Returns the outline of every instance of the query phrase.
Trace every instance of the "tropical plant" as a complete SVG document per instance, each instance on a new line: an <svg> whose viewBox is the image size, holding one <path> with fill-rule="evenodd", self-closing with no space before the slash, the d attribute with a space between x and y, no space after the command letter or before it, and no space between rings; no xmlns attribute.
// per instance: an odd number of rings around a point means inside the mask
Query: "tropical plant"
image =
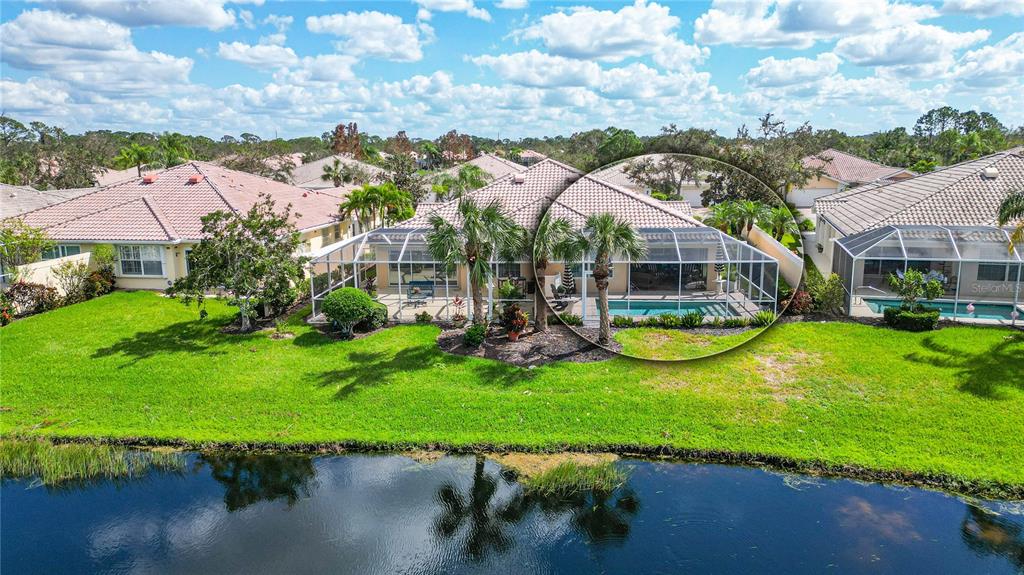
<svg viewBox="0 0 1024 575"><path fill-rule="evenodd" d="M433 318L431 313L427 311L423 311L415 314L415 322L422 324L428 324L432 322Z"/></svg>
<svg viewBox="0 0 1024 575"><path fill-rule="evenodd" d="M766 218L770 212L770 208L765 204L751 200L740 200L735 202L735 209L737 217L742 221L741 233L749 234L756 222L761 221Z"/></svg>
<svg viewBox="0 0 1024 575"><path fill-rule="evenodd" d="M534 329L538 332L546 331L548 324L548 308L545 295L546 281L546 270L552 259L560 259L564 261L566 255L563 248L567 246L567 240L572 237L573 231L570 223L565 218L550 218L545 216L541 221L536 231L533 235L533 257L537 287L534 294L534 306L535 314Z"/></svg>
<svg viewBox="0 0 1024 575"><path fill-rule="evenodd" d="M27 225L20 219L7 219L0 222L0 267L6 273L11 274L11 280L17 279L18 267L39 261L45 251L52 249L55 244L48 237L44 230Z"/></svg>
<svg viewBox="0 0 1024 575"><path fill-rule="evenodd" d="M142 177L142 167L154 161L156 157L154 147L141 145L137 143L132 143L118 150L118 154L114 159L115 165L122 169L126 169L132 167L137 167L138 177Z"/></svg>
<svg viewBox="0 0 1024 575"><path fill-rule="evenodd" d="M463 338L464 344L468 347L476 348L483 344L486 337L486 332L487 328L485 324L481 324L477 323L469 327L465 332Z"/></svg>
<svg viewBox="0 0 1024 575"><path fill-rule="evenodd" d="M698 310L692 310L680 316L680 326L689 329L700 328L704 321L704 314Z"/></svg>
<svg viewBox="0 0 1024 575"><path fill-rule="evenodd" d="M339 330L344 338L351 337L354 326L372 313L374 302L370 296L360 289L352 287L343 287L328 294L324 299L322 306L323 313ZM417 321L421 320L417 314Z"/></svg>
<svg viewBox="0 0 1024 575"><path fill-rule="evenodd" d="M732 201L725 201L711 206L708 213L702 222L710 227L714 227L727 234L737 236L742 226L742 218L737 209L736 203Z"/></svg>
<svg viewBox="0 0 1024 575"><path fill-rule="evenodd" d="M179 133L164 133L158 140L155 152L155 160L165 168L179 165L191 159L195 155L187 138L183 135Z"/></svg>
<svg viewBox="0 0 1024 575"><path fill-rule="evenodd" d="M776 206L768 210L759 221L760 226L769 231L775 239L781 241L787 233L799 238L800 232L800 226L797 224L792 212L785 206Z"/></svg>
<svg viewBox="0 0 1024 575"><path fill-rule="evenodd" d="M614 257L632 260L641 259L647 252L646 242L627 220L616 218L613 214L605 212L588 216L582 231L574 233L560 245L558 251L563 253L566 261L580 261L589 254L593 254L593 268L592 273L598 293L598 306L600 325L598 343L604 346L609 345L611 336L608 300L608 290L611 261Z"/></svg>
<svg viewBox="0 0 1024 575"><path fill-rule="evenodd" d="M944 295L946 279L942 274L932 271L927 273L911 268L905 271L899 270L889 275L888 280L889 285L901 300L901 308L908 310L916 310L918 300L923 297L929 301Z"/></svg>
<svg viewBox="0 0 1024 575"><path fill-rule="evenodd" d="M567 326L583 326L583 321L581 316L577 314L569 313L562 313L557 315L560 322Z"/></svg>
<svg viewBox="0 0 1024 575"><path fill-rule="evenodd" d="M423 155L428 168L432 169L437 166L442 162L442 154L440 149L434 142L428 141L420 142L420 151Z"/></svg>
<svg viewBox="0 0 1024 575"><path fill-rule="evenodd" d="M1024 190L1017 190L1006 197L1001 203L998 214L998 225L1001 227L1016 223L1010 235L1009 251L1012 252L1017 245L1024 245Z"/></svg>
<svg viewBox="0 0 1024 575"><path fill-rule="evenodd" d="M837 315L841 313L845 296L842 280L838 274L832 273L826 278L818 274L808 274L807 285L808 290L814 303L814 309L819 312L832 315Z"/></svg>
<svg viewBox="0 0 1024 575"><path fill-rule="evenodd" d="M354 163L344 163L338 158L334 158L332 163L324 165L321 180L331 182L334 187L339 187L345 184L351 184L364 185L370 182L371 178L370 174L358 165Z"/></svg>
<svg viewBox="0 0 1024 575"><path fill-rule="evenodd" d="M361 188L351 191L339 207L341 215L346 218L355 214L360 222L371 227L385 226L390 223L408 219L414 215L413 200L409 194L399 189L391 181L380 184L364 184Z"/></svg>
<svg viewBox="0 0 1024 575"><path fill-rule="evenodd" d="M770 310L761 310L756 312L751 320L752 324L758 327L767 327L773 324L776 319L776 313Z"/></svg>
<svg viewBox="0 0 1024 575"><path fill-rule="evenodd" d="M429 220L431 228L426 235L427 248L435 259L452 267L462 265L468 267L473 301L473 322L479 325L486 325L485 306L483 287L493 274L490 261L496 257L510 262L522 255L526 247L526 231L512 220L503 210L499 202L495 201L482 208L474 199L467 196L460 199L458 209L460 224L454 224L434 213Z"/></svg>
<svg viewBox="0 0 1024 575"><path fill-rule="evenodd" d="M87 264L81 261L68 260L54 267L51 271L63 295L63 303L67 305L84 301L87 296L87 287L90 273Z"/></svg>
<svg viewBox="0 0 1024 575"><path fill-rule="evenodd" d="M180 296L186 305L196 302L200 309L200 317L207 316L204 306L206 293L223 290L230 294L229 304L239 308L241 330L248 331L259 304L264 303L278 309L291 303L295 299L292 284L302 279L304 258L297 258L295 254L300 244L300 235L291 222L292 209L290 204L278 211L271 196L261 194L260 200L244 213L216 211L202 217L203 239L191 251L190 274L176 280L166 293L174 298Z"/></svg>
<svg viewBox="0 0 1024 575"><path fill-rule="evenodd" d="M444 173L437 178L431 188L439 202L461 197L464 193L484 187L492 178L488 173L478 166L470 164L465 164L459 168L456 174Z"/></svg>

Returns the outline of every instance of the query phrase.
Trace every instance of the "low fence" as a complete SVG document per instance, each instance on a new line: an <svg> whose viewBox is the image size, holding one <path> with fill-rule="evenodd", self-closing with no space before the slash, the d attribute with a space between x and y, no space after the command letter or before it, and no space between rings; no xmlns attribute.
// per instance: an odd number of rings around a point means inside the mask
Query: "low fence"
<svg viewBox="0 0 1024 575"><path fill-rule="evenodd" d="M60 286L57 283L52 273L53 269L67 262L81 262L91 267L91 252L82 252L82 253L59 258L39 261L31 264L22 265L18 269L18 279L28 282L42 284L54 287L60 290Z"/></svg>
<svg viewBox="0 0 1024 575"><path fill-rule="evenodd" d="M789 285L796 289L802 279L804 262L801 256L795 254L759 227L754 226L746 239L754 246L776 259L779 264L779 272Z"/></svg>

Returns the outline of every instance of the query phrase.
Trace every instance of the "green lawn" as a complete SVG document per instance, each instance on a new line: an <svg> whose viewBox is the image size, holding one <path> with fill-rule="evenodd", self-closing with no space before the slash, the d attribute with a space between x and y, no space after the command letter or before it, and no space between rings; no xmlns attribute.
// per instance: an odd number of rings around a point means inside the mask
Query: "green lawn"
<svg viewBox="0 0 1024 575"><path fill-rule="evenodd" d="M738 334L722 335L706 335L684 330L652 328L630 328L618 332L613 336L622 346L622 352L631 357L662 360L675 360L705 357L733 348L759 334L763 329L752 329Z"/></svg>
<svg viewBox="0 0 1024 575"><path fill-rule="evenodd" d="M963 327L916 335L849 323L794 323L776 326L747 346L709 359L677 364L618 359L592 364L558 363L526 371L493 361L445 354L435 346L436 326L402 326L351 342L332 341L296 322L294 340L273 340L263 333L241 337L218 332L230 312L220 301L209 301L210 319L198 322L196 310L147 292L120 293L22 320L0 330L0 429L4 433L232 442L364 442L394 444L498 445L522 448L653 446L740 451L864 467L942 473L976 481L993 480L1024 486L1024 339L1010 330Z"/></svg>

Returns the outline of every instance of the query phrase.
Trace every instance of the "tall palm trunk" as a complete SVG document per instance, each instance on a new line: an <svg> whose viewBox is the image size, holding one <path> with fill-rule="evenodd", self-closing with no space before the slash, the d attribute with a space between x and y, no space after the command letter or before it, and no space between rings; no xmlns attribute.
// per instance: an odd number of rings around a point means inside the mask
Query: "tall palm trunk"
<svg viewBox="0 0 1024 575"><path fill-rule="evenodd" d="M548 324L547 309L547 305L544 293L546 281L544 273L546 269L547 262L543 260L538 260L535 264L535 281L536 285L535 296L535 307L534 312L535 316L534 327L534 332L542 332L546 331Z"/></svg>
<svg viewBox="0 0 1024 575"><path fill-rule="evenodd" d="M598 343L603 346L609 345L611 337L608 298L607 290L609 285L608 278L609 272L607 263L595 263L593 274L598 294L599 330ZM601 258L597 262L607 261L607 258Z"/></svg>
<svg viewBox="0 0 1024 575"><path fill-rule="evenodd" d="M473 323L479 325L486 325L487 322L485 308L485 303L483 295L483 288L482 284L471 277L470 279L473 302Z"/></svg>

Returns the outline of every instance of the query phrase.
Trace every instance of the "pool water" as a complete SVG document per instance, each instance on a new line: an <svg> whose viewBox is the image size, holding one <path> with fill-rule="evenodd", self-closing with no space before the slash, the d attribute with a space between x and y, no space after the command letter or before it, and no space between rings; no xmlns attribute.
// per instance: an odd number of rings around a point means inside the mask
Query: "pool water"
<svg viewBox="0 0 1024 575"><path fill-rule="evenodd" d="M447 573L466 574L515 573L768 573L805 574L958 573L1015 574L1024 569L1024 507L1014 502L968 500L936 491L863 482L776 473L755 468L626 459L615 464L628 474L622 486L605 495L585 492L563 497L532 495L499 463L482 457L454 456L416 460L400 455L318 456L229 453L187 453L180 471L153 471L137 479L91 481L46 487L30 479L2 479L0 566L1 573Z"/></svg>
<svg viewBox="0 0 1024 575"><path fill-rule="evenodd" d="M957 305L952 302L924 302L925 306L939 309L941 317L953 317L955 306L957 318L971 318L1005 320L1011 320L1012 304L984 304L978 303L974 304L974 314L968 313L967 308L968 302L961 302ZM901 304L898 300L876 299L864 298L864 302L874 313L882 313L886 307L897 307Z"/></svg>
<svg viewBox="0 0 1024 575"><path fill-rule="evenodd" d="M727 304L720 302L686 302L680 303L669 300L664 301L654 300L632 300L628 301L618 300L609 302L609 310L612 315L647 316L655 316L667 313L672 313L682 315L694 311L699 311L706 316L728 316L732 315Z"/></svg>

